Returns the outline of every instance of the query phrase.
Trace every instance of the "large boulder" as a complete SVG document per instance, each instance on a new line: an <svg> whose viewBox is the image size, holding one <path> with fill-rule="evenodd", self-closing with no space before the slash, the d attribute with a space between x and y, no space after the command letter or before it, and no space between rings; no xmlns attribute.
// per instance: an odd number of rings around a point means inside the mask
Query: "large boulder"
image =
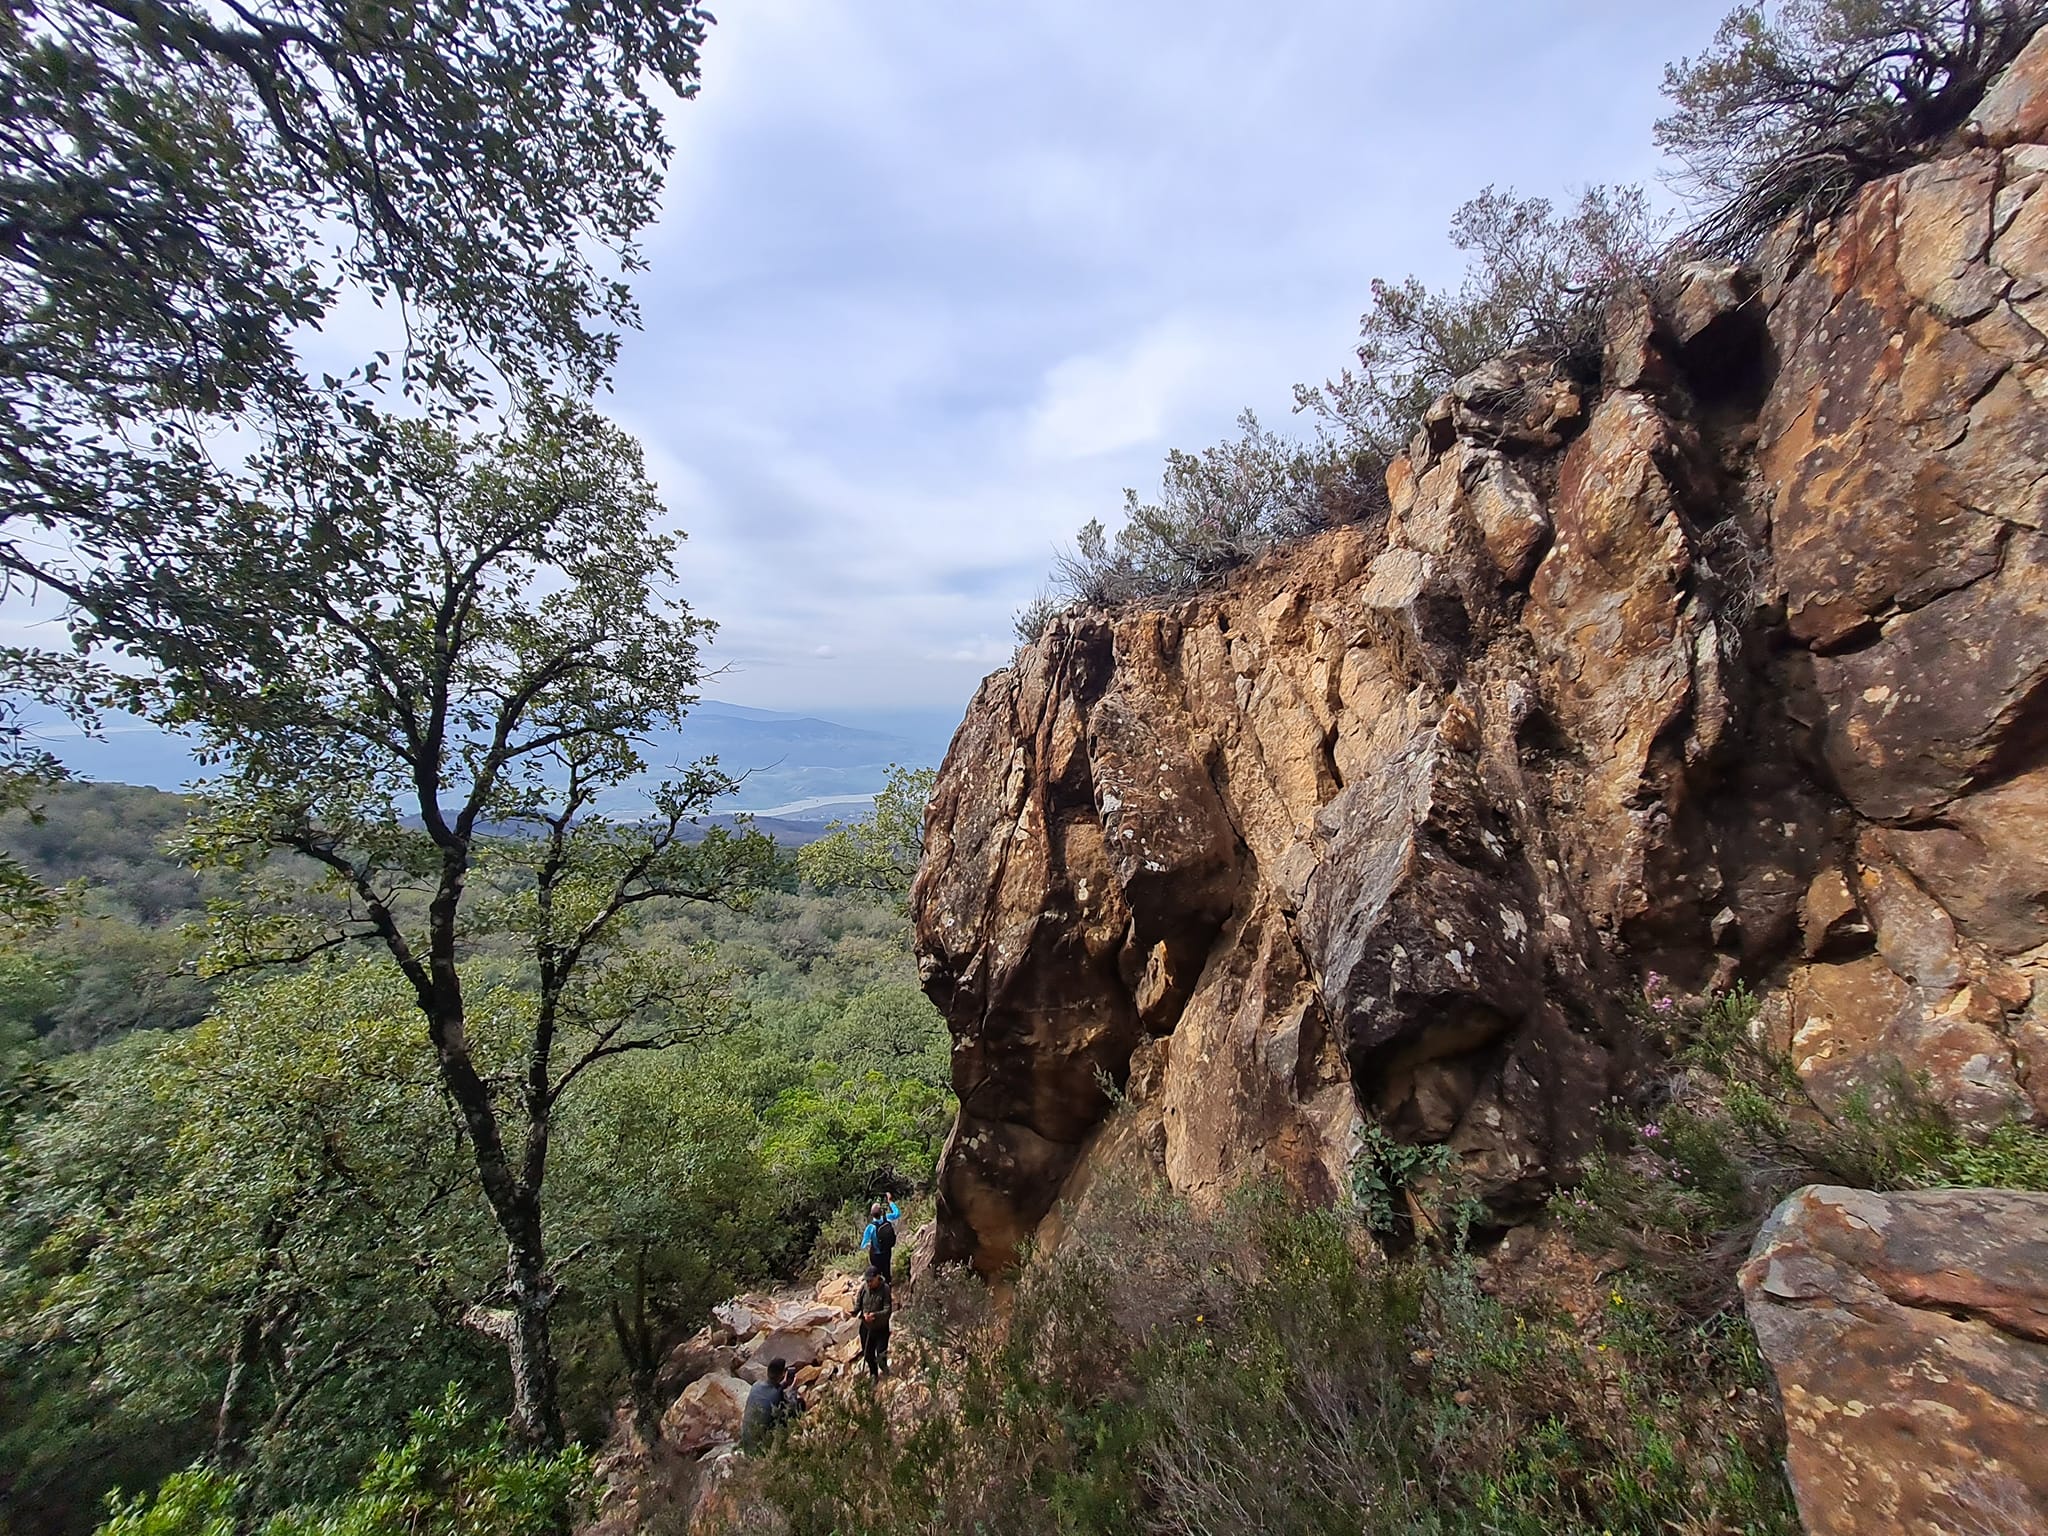
<svg viewBox="0 0 2048 1536"><path fill-rule="evenodd" d="M1740 1278L1749 1316L1779 1385L1788 1433L1788 1466L1805 1528L1815 1536L1892 1536L1896 1533L2016 1533L2048 1530L2048 1294L2048 1194L1953 1189L1887 1195L1816 1185L1790 1196L1765 1225Z"/></svg>
<svg viewBox="0 0 2048 1536"><path fill-rule="evenodd" d="M1493 359L1455 381L1450 390L1425 413L1425 442L1439 447L1460 439L1515 451L1556 449L1583 415L1583 389L1552 359L1536 352L1524 352Z"/></svg>
<svg viewBox="0 0 2048 1536"><path fill-rule="evenodd" d="M749 1382L765 1380L768 1362L779 1358L794 1370L817 1365L827 1357L850 1310L850 1288L837 1276L828 1278L812 1295L793 1297L742 1297L720 1305L713 1313L735 1332L735 1374Z"/></svg>
<svg viewBox="0 0 2048 1536"><path fill-rule="evenodd" d="M661 1428L664 1441L685 1452L696 1452L738 1440L745 1403L751 1384L737 1375L711 1374L699 1378L687 1385L663 1415Z"/></svg>

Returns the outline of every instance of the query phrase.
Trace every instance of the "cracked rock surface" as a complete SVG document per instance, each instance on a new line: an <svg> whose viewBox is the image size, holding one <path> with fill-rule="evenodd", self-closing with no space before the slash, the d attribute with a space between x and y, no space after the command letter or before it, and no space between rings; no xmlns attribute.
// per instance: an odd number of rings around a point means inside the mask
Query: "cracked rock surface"
<svg viewBox="0 0 2048 1536"><path fill-rule="evenodd" d="M1982 1190L1945 1190L1888 1194L1812 1185L1784 1201L1762 1231L1740 1278L1748 1314L1779 1383L1788 1433L1788 1466L1805 1529L1815 1536L2048 1531L2048 1461L2039 1441L2048 1410L2048 1195Z"/></svg>
<svg viewBox="0 0 2048 1536"><path fill-rule="evenodd" d="M949 752L930 807L912 914L925 986L952 1024L961 1114L941 1167L939 1256L999 1270L1057 1202L1117 1168L1149 1168L1198 1201L1268 1173L1315 1199L1339 1198L1366 1128L1455 1148L1471 1181L1504 1222L1538 1202L1597 1135L1600 1107L1653 1048L1628 1005L1646 983L1699 991L1743 978L1771 991L1765 1024L1824 1106L1913 1075L1966 1124L2048 1113L2048 555L2048 33L2041 34L1945 155L1868 187L1831 226L1773 240L1752 269L1685 268L1673 293L1616 300L1598 385L1526 355L1495 360L1448 392L1387 476L1391 513L1284 549L1209 590L1150 609L1068 613L981 687Z"/></svg>

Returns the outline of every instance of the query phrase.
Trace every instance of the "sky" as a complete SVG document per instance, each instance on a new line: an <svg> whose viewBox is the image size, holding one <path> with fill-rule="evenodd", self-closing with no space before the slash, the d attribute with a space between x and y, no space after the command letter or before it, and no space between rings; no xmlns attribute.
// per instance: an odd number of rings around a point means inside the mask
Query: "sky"
<svg viewBox="0 0 2048 1536"><path fill-rule="evenodd" d="M1455 207L1489 184L1568 202L1591 183L1658 180L1652 129L1664 63L1704 48L1729 0L1272 1L1044 0L1018 7L959 0L715 0L700 95L670 115L675 157L635 285L644 327L626 338L607 409L642 440L674 525L686 531L681 590L718 627L707 697L944 742L980 680L1012 657L1012 621L1089 518L1116 525L1125 486L1153 492L1168 448L1195 450L1229 436L1240 410L1304 435L1291 390L1344 367L1375 276L1455 283L1463 263L1444 233ZM337 372L389 341L366 306L324 333ZM0 611L0 639L62 646L53 609Z"/></svg>
<svg viewBox="0 0 2048 1536"><path fill-rule="evenodd" d="M952 715L1013 651L1012 618L1090 516L1114 525L1124 486L1154 489L1166 451L1224 439L1241 408L1292 431L1292 388L1344 365L1375 275L1452 282L1461 268L1444 234L1453 209L1488 183L1568 200L1590 183L1657 178L1652 131L1663 64L1706 45L1727 0L1535 0L1437 4L1054 0L1013 7L945 0L739 0L717 6L699 95L670 119L677 154L638 288L645 330L627 339L610 410L643 440L675 521L689 533L682 578L692 605L720 622L718 698L839 718L880 710Z"/></svg>

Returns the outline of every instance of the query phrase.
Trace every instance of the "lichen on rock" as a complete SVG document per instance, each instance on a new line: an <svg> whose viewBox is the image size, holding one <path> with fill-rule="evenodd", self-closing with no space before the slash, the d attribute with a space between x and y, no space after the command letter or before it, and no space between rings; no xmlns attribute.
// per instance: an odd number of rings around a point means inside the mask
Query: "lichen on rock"
<svg viewBox="0 0 2048 1536"><path fill-rule="evenodd" d="M1815 1536L1867 1536L1895 1532L2016 1532L2048 1529L2048 1460L2040 1455L2039 1435L2048 1394L2048 1194L1950 1189L1889 1195L1813 1185L1790 1196L1766 1224L1740 1277L1749 1316L1779 1383L1789 1439L1788 1467L1805 1528Z"/></svg>
<svg viewBox="0 0 2048 1536"><path fill-rule="evenodd" d="M2048 124L2039 41L1987 101L1982 122L1926 163L1868 185L1831 224L1771 241L1753 268L1685 266L1663 294L1623 293L1610 308L1600 385L1529 354L1504 357L1456 383L1388 474L1390 514L1288 547L1208 590L1150 609L1068 613L981 687L932 798L913 914L925 984L953 1026L961 1118L942 1165L939 1255L1000 1269L1059 1198L1110 1164L1141 1162L1197 1198L1270 1172L1314 1199L1342 1198L1363 1126L1456 1149L1465 1179L1506 1222L1539 1201L1591 1143L1601 1106L1652 1048L1626 1005L1651 970L1695 992L1743 979L1773 991L1766 1019L1824 1106L1915 1077L1966 1125L2048 1113L2048 1010L2033 1000L2048 953L2048 874L2040 814L2048 766Z"/></svg>

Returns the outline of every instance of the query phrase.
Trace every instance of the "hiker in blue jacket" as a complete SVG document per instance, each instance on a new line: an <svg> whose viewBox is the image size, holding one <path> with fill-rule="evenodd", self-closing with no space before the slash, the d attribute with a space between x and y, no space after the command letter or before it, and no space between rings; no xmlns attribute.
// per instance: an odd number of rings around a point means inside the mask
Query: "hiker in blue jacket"
<svg viewBox="0 0 2048 1536"><path fill-rule="evenodd" d="M871 1268L882 1275L885 1280L892 1280L893 1252L897 1236L893 1223L901 1216L893 1197L888 1203L886 1213L881 1202L871 1206L871 1219L862 1235L861 1243L868 1253Z"/></svg>

